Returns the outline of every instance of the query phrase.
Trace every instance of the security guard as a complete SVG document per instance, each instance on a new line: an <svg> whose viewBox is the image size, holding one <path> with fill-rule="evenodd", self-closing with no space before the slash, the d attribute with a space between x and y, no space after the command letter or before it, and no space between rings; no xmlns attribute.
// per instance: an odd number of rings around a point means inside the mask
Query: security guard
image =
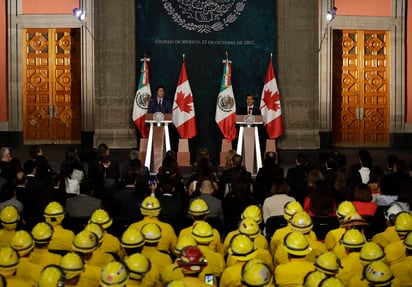
<svg viewBox="0 0 412 287"><path fill-rule="evenodd" d="M241 284L242 282L242 287L275 287L273 280L273 274L269 266L268 266L262 261L258 259L252 259L243 265L241 273L242 279Z"/></svg>
<svg viewBox="0 0 412 287"><path fill-rule="evenodd" d="M393 275L391 270L388 265L381 261L374 261L364 267L363 271L363 275L364 279L368 282L370 287L378 286L381 287L395 287L400 286L398 281ZM410 286L410 282L407 283L409 284L404 286Z"/></svg>
<svg viewBox="0 0 412 287"><path fill-rule="evenodd" d="M323 279L327 278L326 274L322 272L315 270L316 271L312 271L307 274L304 279L303 284L304 287L318 287L320 283Z"/></svg>
<svg viewBox="0 0 412 287"><path fill-rule="evenodd" d="M153 223L148 223L141 228L145 241L144 246L142 250L142 254L148 258L150 258L151 263L158 268L159 272L162 272L165 266L172 264L172 260L168 252L162 251L158 249L158 244L162 236L161 229L157 224Z"/></svg>
<svg viewBox="0 0 412 287"><path fill-rule="evenodd" d="M149 223L155 223L161 228L162 232L162 237L158 245L158 249L160 250L169 252L169 254L172 254L174 250L177 241L177 237L173 228L170 224L160 221L158 218L161 208L160 204L157 198L151 196L147 196L142 202L140 208L141 214L145 217L141 220L129 226L141 230L143 226Z"/></svg>
<svg viewBox="0 0 412 287"><path fill-rule="evenodd" d="M209 213L209 208L206 202L202 199L196 199L191 202L189 207L188 214L192 216L193 221L194 221L192 226L182 229L179 234L179 238L183 236L191 236L193 227L196 223L202 221L206 221L207 216ZM221 238L219 232L215 229L213 229L214 235L214 240L210 243L209 248L213 251L221 253L223 252L223 246L221 242Z"/></svg>
<svg viewBox="0 0 412 287"><path fill-rule="evenodd" d="M0 275L4 276L7 282L7 286L12 287L21 287L32 286L29 280L20 277L15 275L17 267L19 262L19 258L17 252L13 248L9 247L0 248Z"/></svg>
<svg viewBox="0 0 412 287"><path fill-rule="evenodd" d="M288 252L289 260L287 263L278 265L275 270L275 274L276 286L280 287L291 286L302 286L304 278L308 272L315 270L314 269L313 263L309 262L305 258L311 251L309 243L303 234L299 232L291 232L284 237L283 248Z"/></svg>
<svg viewBox="0 0 412 287"><path fill-rule="evenodd" d="M78 254L73 252L69 252L63 256L60 265L65 275L66 281L66 286L87 287L95 287L99 286L100 274L101 270L97 267L88 265L86 267L81 258Z"/></svg>
<svg viewBox="0 0 412 287"><path fill-rule="evenodd" d="M43 268L48 265L52 264L57 265L60 263L61 257L60 255L51 253L48 249L49 243L52 237L53 231L52 226L45 222L40 222L34 226L31 232L35 245L33 250L30 256L30 261L43 267Z"/></svg>
<svg viewBox="0 0 412 287"><path fill-rule="evenodd" d="M18 222L20 218L18 210L14 206L10 205L9 205L0 210L0 220L2 227L0 230L0 247L7 247L10 242L12 238L16 231L17 225Z"/></svg>
<svg viewBox="0 0 412 287"><path fill-rule="evenodd" d="M385 259L387 264L391 265L401 261L405 260L405 245L402 243L407 233L412 231L412 215L408 212L401 212L396 215L395 221L395 230L398 234L400 240L393 242L389 244L385 247L385 254L386 258Z"/></svg>
<svg viewBox="0 0 412 287"><path fill-rule="evenodd" d="M185 285L192 287L211 287L199 278L199 274L204 268L208 263L199 248L194 246L188 246L183 249L180 256L177 260L177 264L182 269L184 276L181 280ZM212 279L209 280L212 280L213 286L216 286Z"/></svg>
<svg viewBox="0 0 412 287"><path fill-rule="evenodd" d="M332 230L327 233L325 238L324 243L326 247L329 251L333 250L334 248L339 242L346 230L344 227L340 227ZM357 212L356 208L351 201L344 201L339 204L339 205L336 211L336 214L340 222L342 223L347 216L349 215Z"/></svg>
<svg viewBox="0 0 412 287"><path fill-rule="evenodd" d="M37 287L50 287L61 286L65 286L66 278L65 278L63 270L57 265L52 264L47 266L42 270L39 280Z"/></svg>
<svg viewBox="0 0 412 287"><path fill-rule="evenodd" d="M398 235L398 234L395 229L395 219L398 213L402 212L403 210L401 205L397 202L392 202L388 207L384 214L386 219L386 224L387 228L383 232L375 234L371 240L379 244L383 247L385 247L391 243L401 240Z"/></svg>
<svg viewBox="0 0 412 287"><path fill-rule="evenodd" d="M42 268L43 267L30 261L29 257L34 247L34 242L32 237L30 233L24 230L20 230L15 233L9 245L18 253L19 259L19 263L17 267L16 275L30 281L33 286L36 284L39 278Z"/></svg>
<svg viewBox="0 0 412 287"><path fill-rule="evenodd" d="M101 273L100 280L100 285L103 287L111 287L115 286L118 287L122 287L126 286L126 284L129 278L129 272L127 267L126 264L120 261L112 261L103 268Z"/></svg>
<svg viewBox="0 0 412 287"><path fill-rule="evenodd" d="M401 261L402 262L395 263L390 266L394 276L399 280L400 284L400 286L410 286L412 281L412 232L409 232L406 236L403 242L404 245L406 250L405 253L405 260Z"/></svg>
<svg viewBox="0 0 412 287"><path fill-rule="evenodd" d="M160 280L160 276L159 272L155 266L151 264L150 260L142 254L136 253L126 258L125 262L129 270L129 279L126 285L128 287L140 286L155 287L162 287Z"/></svg>
<svg viewBox="0 0 412 287"><path fill-rule="evenodd" d="M363 267L360 261L360 251L366 242L365 235L356 229L350 229L345 232L341 239L341 243L345 248L346 256L341 260L342 268L338 273L336 277L342 280L346 286L352 277L359 273Z"/></svg>
<svg viewBox="0 0 412 287"><path fill-rule="evenodd" d="M102 226L104 231L103 240L100 246L100 250L112 254L114 257L122 259L123 257L123 252L122 252L119 239L106 231L111 226L113 222L112 218L110 218L108 213L103 209L96 209L92 214L89 223L96 223Z"/></svg>
<svg viewBox="0 0 412 287"><path fill-rule="evenodd" d="M340 268L342 268L340 260L333 252L328 251L322 254L317 257L314 263L315 270L321 272L327 276L334 276L338 273Z"/></svg>
<svg viewBox="0 0 412 287"><path fill-rule="evenodd" d="M126 254L126 256L129 256L136 253L141 253L142 250L145 242L144 236L142 232L140 230L133 227L128 227L123 233L120 241L123 248Z"/></svg>
<svg viewBox="0 0 412 287"><path fill-rule="evenodd" d="M64 210L61 204L55 201L49 203L44 210L43 215L46 222L50 224L53 228L53 235L51 240L49 244L49 250L54 251L71 251L71 243L74 238L74 233L70 230L63 228L61 224L65 216Z"/></svg>

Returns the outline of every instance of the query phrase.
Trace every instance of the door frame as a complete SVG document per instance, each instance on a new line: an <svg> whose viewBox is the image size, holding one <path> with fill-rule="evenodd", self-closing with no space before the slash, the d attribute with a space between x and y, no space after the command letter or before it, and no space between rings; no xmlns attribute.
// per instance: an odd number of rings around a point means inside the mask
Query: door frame
<svg viewBox="0 0 412 287"><path fill-rule="evenodd" d="M319 129L321 140L325 146L332 146L332 73L333 57L332 53L333 45L332 33L334 29L343 30L385 30L389 31L390 35L389 43L391 48L389 57L390 61L390 84L389 128L390 139L392 134L405 132L405 28L406 0L392 0L392 17L338 16L329 24L326 20L326 16L331 4L331 0L321 0L320 3L319 56Z"/></svg>
<svg viewBox="0 0 412 287"><path fill-rule="evenodd" d="M8 18L8 102L9 119L8 124L8 131L20 132L23 133L23 81L22 76L23 68L22 64L23 56L23 29L32 28L80 28L81 37L80 41L81 53L81 119L81 132L94 132L94 120L93 116L95 92L94 49L94 0L80 0L80 8L87 10L87 18L85 22L81 22L71 14L57 15L52 14L48 15L22 15L22 0L7 0Z"/></svg>

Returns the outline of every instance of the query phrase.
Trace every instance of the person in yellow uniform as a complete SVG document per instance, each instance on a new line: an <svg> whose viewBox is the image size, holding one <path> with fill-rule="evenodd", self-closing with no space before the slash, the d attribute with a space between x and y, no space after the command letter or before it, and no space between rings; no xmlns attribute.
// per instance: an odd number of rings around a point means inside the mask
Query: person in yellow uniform
<svg viewBox="0 0 412 287"><path fill-rule="evenodd" d="M342 280L346 286L352 277L359 273L363 267L360 261L360 251L366 242L366 239L363 233L356 229L350 229L345 232L341 239L341 243L345 248L346 256L341 260L342 268L338 273L336 277Z"/></svg>
<svg viewBox="0 0 412 287"><path fill-rule="evenodd" d="M85 264L95 266L101 268L106 265L114 259L112 255L108 253L103 252L97 249L98 247L98 240L97 236L93 233L86 230L84 230L76 234L74 239L72 243L72 250L78 254L83 259Z"/></svg>
<svg viewBox="0 0 412 287"><path fill-rule="evenodd" d="M158 219L161 209L161 207L158 199L151 196L147 196L142 202L140 208L141 213L144 217L141 221L135 222L129 226L141 230L143 226L149 223L155 223L161 228L162 232L162 237L158 245L158 249L160 250L169 252L169 254L173 254L174 249L177 241L177 237L173 228L170 224L163 222Z"/></svg>
<svg viewBox="0 0 412 287"><path fill-rule="evenodd" d="M405 260L405 246L403 241L407 233L412 231L412 215L408 212L401 212L396 215L395 222L395 230L398 234L400 240L392 242L385 247L385 260L388 265L391 265L401 261Z"/></svg>
<svg viewBox="0 0 412 287"><path fill-rule="evenodd" d="M127 267L125 263L120 261L113 261L109 263L102 269L102 270L100 278L100 286L105 287L125 287L127 282L129 278L129 272Z"/></svg>
<svg viewBox="0 0 412 287"><path fill-rule="evenodd" d="M288 253L289 259L287 263L282 264L278 265L275 269L275 280L276 286L281 287L295 287L302 286L305 276L310 272L314 270L313 263L306 260L305 258L311 251L309 243L303 234L299 232L290 232L284 239L284 243L282 248L285 248Z"/></svg>
<svg viewBox="0 0 412 287"><path fill-rule="evenodd" d="M138 253L136 253L128 257L124 260L129 270L129 279L126 285L128 287L140 286L151 287L162 287L160 279L160 274L156 267L157 266L152 265L149 259L143 255Z"/></svg>
<svg viewBox="0 0 412 287"><path fill-rule="evenodd" d="M185 285L192 287L204 287L217 286L213 277L207 277L204 282L199 278L199 274L204 268L208 263L199 248L194 246L188 246L183 249L180 256L177 261L178 266L181 267L184 277L180 279ZM205 283L207 280L210 284Z"/></svg>
<svg viewBox="0 0 412 287"><path fill-rule="evenodd" d="M100 274L101 270L97 267L88 265L89 266L85 266L82 259L78 254L73 252L69 252L63 256L60 265L64 273L66 280L66 286L87 287L99 287Z"/></svg>
<svg viewBox="0 0 412 287"><path fill-rule="evenodd" d="M249 205L249 206L245 208L241 215L241 219L243 220L248 218L254 220L257 225L259 226L259 229L261 232L264 228L263 216L261 207L258 205ZM259 245L255 246L258 248L269 249L269 245L265 237L261 234L264 237L257 236L258 240L256 243Z"/></svg>
<svg viewBox="0 0 412 287"><path fill-rule="evenodd" d="M324 243L327 249L327 250L332 251L334 248L339 242L346 230L344 227L341 226L328 232L325 237ZM349 215L357 212L356 208L351 201L342 201L338 206L337 211L336 209L336 214L341 224L348 215Z"/></svg>
<svg viewBox="0 0 412 287"><path fill-rule="evenodd" d="M212 226L207 222L197 222L194 226L192 230L192 237L196 240L197 246L201 251L208 262L208 265L211 269L216 280L219 280L223 271L225 267L225 262L223 257L220 253L210 250L209 247L210 243L214 240L214 235Z"/></svg>
<svg viewBox="0 0 412 287"><path fill-rule="evenodd" d="M43 215L46 222L50 224L53 228L53 235L48 248L52 251L64 252L71 251L71 244L74 238L74 235L73 231L64 228L61 224L65 216L64 210L61 204L55 201L49 203L44 210Z"/></svg>
<svg viewBox="0 0 412 287"><path fill-rule="evenodd" d="M174 280L172 281L166 285L164 286L167 287L189 287L186 284L179 280Z"/></svg>
<svg viewBox="0 0 412 287"><path fill-rule="evenodd" d="M144 236L142 232L140 230L133 227L128 227L123 233L120 241L126 257L130 256L136 253L141 253L142 250L145 242Z"/></svg>
<svg viewBox="0 0 412 287"><path fill-rule="evenodd" d="M37 287L46 287L65 286L66 281L63 270L57 265L53 264L47 266L42 270L38 283Z"/></svg>
<svg viewBox="0 0 412 287"><path fill-rule="evenodd" d="M234 236L232 240L229 248L228 253L235 261L232 265L228 266L223 272L220 281L219 287L232 287L240 285L242 280L241 271L244 264L248 261L255 258L256 254L256 249L252 240L248 236L239 234Z"/></svg>
<svg viewBox="0 0 412 287"><path fill-rule="evenodd" d="M34 286L37 282L39 278L42 268L43 267L30 261L29 257L34 247L34 242L32 237L30 233L24 230L20 230L15 233L10 243L11 247L16 250L19 256L19 263L17 267L16 275L23 278L27 279Z"/></svg>
<svg viewBox="0 0 412 287"><path fill-rule="evenodd" d="M327 277L320 282L318 286L321 287L343 287L347 286L339 279L334 277Z"/></svg>
<svg viewBox="0 0 412 287"><path fill-rule="evenodd" d="M242 287L274 287L273 274L269 266L262 261L258 259L252 259L243 265L241 272L242 282L241 280Z"/></svg>
<svg viewBox="0 0 412 287"><path fill-rule="evenodd" d="M15 275L19 261L19 258L17 253L13 248L9 247L2 247L0 250L0 275L4 276L6 280L8 287L29 287L33 286L27 278L22 278Z"/></svg>
<svg viewBox="0 0 412 287"><path fill-rule="evenodd" d="M103 209L96 209L92 214L89 223L95 223L101 225L104 231L102 242L100 246L100 250L104 252L112 254L116 258L123 259L123 253L121 249L120 242L118 238L107 232L107 230L113 223L112 219L107 212Z"/></svg>
<svg viewBox="0 0 412 287"><path fill-rule="evenodd" d="M48 265L53 264L57 265L60 263L61 257L60 255L49 252L48 247L53 234L53 230L51 225L45 222L40 222L34 226L31 232L35 245L33 250L29 257L30 261L43 267L43 268Z"/></svg>
<svg viewBox="0 0 412 287"><path fill-rule="evenodd" d="M396 287L400 286L398 278L394 277L390 268L387 264L381 261L374 261L364 267L363 274L364 280L368 281L368 287ZM411 285L406 285L409 286Z"/></svg>
<svg viewBox="0 0 412 287"><path fill-rule="evenodd" d="M8 246L12 238L16 231L18 220L19 222L20 216L18 211L15 206L9 205L0 210L0 220L2 228L0 230L0 247L4 247Z"/></svg>
<svg viewBox="0 0 412 287"><path fill-rule="evenodd" d="M412 232L409 232L406 236L403 242L405 246L406 251L405 252L405 260L401 261L402 262L395 263L390 266L393 274L399 281L401 287L408 286L412 286Z"/></svg>
<svg viewBox="0 0 412 287"><path fill-rule="evenodd" d="M395 229L395 219L398 213L399 213L403 211L403 209L398 202L394 202L389 205L387 209L384 213L386 221L386 225L387 227L383 232L375 234L371 240L379 244L383 247L385 247L391 243L401 240L398 235L398 234Z"/></svg>
<svg viewBox="0 0 412 287"><path fill-rule="evenodd" d="M149 223L144 225L141 230L143 234L145 241L144 248L143 246L142 253L143 255L150 259L151 263L158 268L159 272L162 272L165 266L172 264L172 260L168 252L163 251L163 252L158 249L158 244L160 240L162 235L160 227L154 223Z"/></svg>
<svg viewBox="0 0 412 287"><path fill-rule="evenodd" d="M304 211L299 211L294 214L290 220L290 227L293 232L301 232L305 236L308 241L311 248L311 252L306 256L307 261L314 262L316 257L326 252L326 248L323 243L313 239L313 237L309 234L312 230L313 226L312 220L308 213ZM288 254L285 248L277 248L276 252L273 259L274 265L275 267L280 264L286 263L288 260Z"/></svg>
<svg viewBox="0 0 412 287"><path fill-rule="evenodd" d="M317 257L314 263L315 270L321 272L327 276L334 276L338 273L340 268L342 267L341 264L340 259L332 252L329 251L322 254Z"/></svg>
<svg viewBox="0 0 412 287"><path fill-rule="evenodd" d="M315 270L308 273L307 274L304 278L303 285L303 287L318 287L320 283L323 279L327 278L327 275L322 272Z"/></svg>
<svg viewBox="0 0 412 287"><path fill-rule="evenodd" d="M188 214L192 216L193 221L193 225L188 227L181 230L178 237L179 238L183 236L191 236L193 227L197 222L206 221L207 216L209 213L209 208L206 202L202 199L194 199L191 203L189 207ZM214 235L214 240L210 243L209 248L213 251L221 253L223 252L223 246L221 240L220 233L215 229L213 229Z"/></svg>

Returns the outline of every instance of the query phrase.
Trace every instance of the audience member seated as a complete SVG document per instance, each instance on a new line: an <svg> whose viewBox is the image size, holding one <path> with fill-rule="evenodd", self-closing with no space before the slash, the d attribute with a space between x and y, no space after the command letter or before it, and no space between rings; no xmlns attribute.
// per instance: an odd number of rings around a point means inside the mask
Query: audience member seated
<svg viewBox="0 0 412 287"><path fill-rule="evenodd" d="M381 206L388 206L391 202L396 201L400 191L402 184L408 181L408 177L405 172L405 163L401 160L397 160L394 164L393 168L393 172L384 176L381 181L381 189L382 195L377 197L377 204Z"/></svg>
<svg viewBox="0 0 412 287"><path fill-rule="evenodd" d="M360 184L355 188L352 202L356 209L358 213L362 216L374 216L376 212L377 208L377 204L373 202L372 201L372 195L368 185L364 184Z"/></svg>
<svg viewBox="0 0 412 287"><path fill-rule="evenodd" d="M324 178L328 183L331 188L333 187L337 176L337 160L334 155L332 153L328 155L328 156L324 166L321 170L322 174L323 174Z"/></svg>
<svg viewBox="0 0 412 287"><path fill-rule="evenodd" d="M210 180L206 179L200 182L200 195L194 198L195 199L200 199L204 200L207 204L209 208L209 211L208 218L215 218L220 219L221 223L222 226L223 224L223 220L224 216L222 206L221 200L214 197L214 189L213 184Z"/></svg>
<svg viewBox="0 0 412 287"><path fill-rule="evenodd" d="M354 165L356 166L352 167L358 170L360 174L362 179L362 183L367 184L369 181L370 168L372 164L372 158L369 152L365 149L361 149L358 153L359 165Z"/></svg>
<svg viewBox="0 0 412 287"><path fill-rule="evenodd" d="M4 179L11 181L14 179L14 172L10 164L11 158L12 160L10 149L7 147L4 147L0 148L0 184L2 184L5 182Z"/></svg>
<svg viewBox="0 0 412 287"><path fill-rule="evenodd" d="M201 194L199 189L201 181L206 179L210 180L213 184L214 189L218 192L218 196L220 199L220 195L223 195L222 191L219 190L218 181L215 169L210 160L210 156L208 150L203 148L199 150L198 154L197 159L193 166L193 172L188 181L188 194L189 198L193 198Z"/></svg>
<svg viewBox="0 0 412 287"><path fill-rule="evenodd" d="M130 151L129 156L129 164L123 168L122 173L123 178L127 172L131 169L133 170L139 175L143 177L148 181L149 179L150 173L147 167L143 165L140 159L139 158L139 151L135 149L134 149Z"/></svg>
<svg viewBox="0 0 412 287"><path fill-rule="evenodd" d="M16 197L16 191L14 183L10 182L8 182L2 186L0 190L0 210L4 208L6 206L11 205L15 207L18 211L20 215L22 215L24 210L24 206L23 205Z"/></svg>
<svg viewBox="0 0 412 287"><path fill-rule="evenodd" d="M82 190L79 196L76 196L67 198L65 206L65 210L69 217L82 218L89 218L94 211L102 207L101 200L95 197L91 196L90 192L93 191L89 189L84 189L86 190Z"/></svg>
<svg viewBox="0 0 412 287"><path fill-rule="evenodd" d="M372 201L375 202L376 202L376 200L377 196L382 194L380 184L384 174L383 170L378 166L373 166L371 169L369 176L369 180L368 185L370 189L372 196Z"/></svg>
<svg viewBox="0 0 412 287"><path fill-rule="evenodd" d="M410 181L403 183L400 189L400 192L398 198L396 202L400 204L405 211L411 211L412 203L412 182Z"/></svg>
<svg viewBox="0 0 412 287"><path fill-rule="evenodd" d="M395 221L397 214L398 214L405 210L403 210L401 205L396 202L392 202L385 211L384 213L386 221L386 228L383 232L375 234L372 239L372 241L377 243L381 245L383 247L385 247L391 243L401 240L400 239L395 229Z"/></svg>
<svg viewBox="0 0 412 287"><path fill-rule="evenodd" d="M283 215L284 211L284 207L287 203L291 201L295 201L294 197L289 196L290 188L287 182L284 178L279 177L273 180L273 184L271 190L272 195L264 200L262 211L263 211L263 219L265 223L269 217L274 216L278 216Z"/></svg>
<svg viewBox="0 0 412 287"><path fill-rule="evenodd" d="M168 180L172 180L175 188L177 192L185 192L184 186L183 183L184 180L181 171L180 167L177 160L177 156L175 152L171 150L167 151L164 158L162 162L162 166L160 167L157 175L156 175L159 181L162 181L165 174L168 179Z"/></svg>
<svg viewBox="0 0 412 287"><path fill-rule="evenodd" d="M289 183L291 190L290 195L302 204L303 204L305 196L307 195L303 192L306 190L307 182L307 171L308 171L306 163L306 156L302 153L298 153L295 161L297 166L288 169L287 174L287 179Z"/></svg>
<svg viewBox="0 0 412 287"><path fill-rule="evenodd" d="M335 214L336 206L335 201L332 195L332 192L328 184L325 180L318 180L315 184L313 189L311 193L306 197L304 205L304 210L311 216L334 216Z"/></svg>

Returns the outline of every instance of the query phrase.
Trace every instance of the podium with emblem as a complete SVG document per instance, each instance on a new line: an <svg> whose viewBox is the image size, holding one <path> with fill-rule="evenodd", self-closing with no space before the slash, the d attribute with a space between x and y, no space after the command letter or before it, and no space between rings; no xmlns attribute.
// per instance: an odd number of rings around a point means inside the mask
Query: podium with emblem
<svg viewBox="0 0 412 287"><path fill-rule="evenodd" d="M244 164L247 170L253 174L257 174L258 170L262 167L261 151L259 139L258 127L263 124L263 117L260 115L236 115L236 124L240 126L239 128L239 132L237 148L237 153L243 156Z"/></svg>

